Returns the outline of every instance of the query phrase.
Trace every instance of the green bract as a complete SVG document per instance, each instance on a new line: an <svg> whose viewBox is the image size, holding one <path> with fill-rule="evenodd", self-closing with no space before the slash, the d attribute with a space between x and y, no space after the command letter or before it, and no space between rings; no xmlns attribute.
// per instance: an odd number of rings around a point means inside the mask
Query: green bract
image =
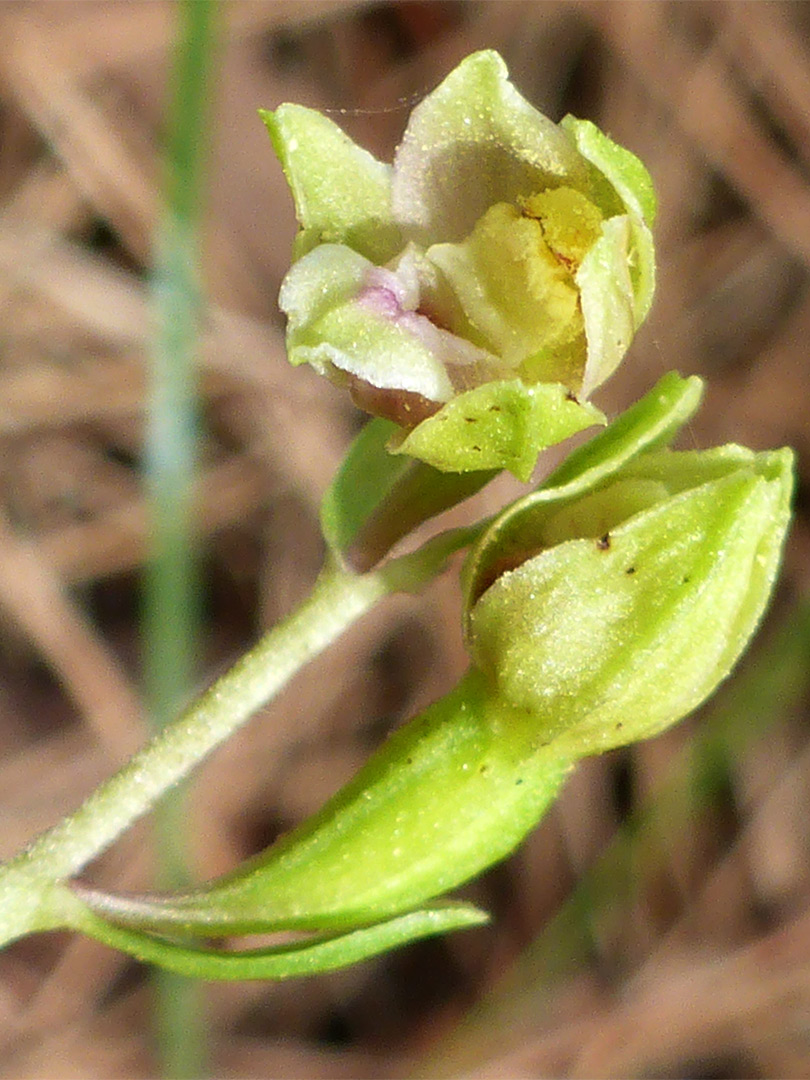
<svg viewBox="0 0 810 1080"><path fill-rule="evenodd" d="M262 114L293 193L301 229L294 245L297 260L283 282L279 301L288 318L288 351L292 364L307 363L349 389L358 405L401 426L389 447L449 472L507 468L522 480L529 478L539 450L605 418L586 399L616 368L649 309L655 280L651 228L656 205L649 176L639 161L587 122L567 117L557 126L533 108L511 85L501 56L488 50L468 56L413 112L391 167L354 144L332 121L311 109L289 104Z"/></svg>

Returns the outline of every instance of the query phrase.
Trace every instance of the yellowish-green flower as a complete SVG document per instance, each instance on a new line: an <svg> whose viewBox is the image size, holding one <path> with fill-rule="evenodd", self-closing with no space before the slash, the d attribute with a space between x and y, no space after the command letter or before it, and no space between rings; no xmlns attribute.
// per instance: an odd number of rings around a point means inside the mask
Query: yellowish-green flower
<svg viewBox="0 0 810 1080"><path fill-rule="evenodd" d="M349 390L362 409L394 420L403 429L392 448L450 472L504 467L527 480L540 450L604 418L586 399L617 367L651 304L654 281L652 237L655 200L649 175L636 157L607 138L593 124L568 116L557 126L531 106L510 83L501 57L487 50L469 56L413 111L392 165L384 164L356 145L332 121L314 110L287 104L263 116L293 192L300 226L292 266L281 288L280 303L288 318L288 351L292 364L308 363Z"/></svg>

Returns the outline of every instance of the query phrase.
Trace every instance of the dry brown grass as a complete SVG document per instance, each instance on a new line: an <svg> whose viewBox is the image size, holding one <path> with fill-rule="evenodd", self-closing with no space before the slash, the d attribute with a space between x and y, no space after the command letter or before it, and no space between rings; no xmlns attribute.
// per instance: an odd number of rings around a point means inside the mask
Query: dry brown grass
<svg viewBox="0 0 810 1080"><path fill-rule="evenodd" d="M690 436L700 444L734 439L761 448L791 443L801 452L799 513L773 624L807 591L808 343L810 339L810 7L789 3L545 2L384 3L232 1L225 6L205 236L206 330L201 366L205 435L199 505L207 588L205 682L305 593L320 564L316 503L357 421L332 388L286 364L276 298L294 229L290 199L255 109L291 100L342 111L346 128L380 154L391 154L412 102L475 47L499 48L522 90L553 117L568 111L592 117L649 163L661 198L659 300L626 365L599 400L610 411L625 405L670 367L707 376L710 393ZM653 860L624 867L615 904L596 908L589 956L534 940L599 855L628 811L659 791L699 722L648 745L583 765L554 811L520 852L470 890L496 916L493 927L420 945L338 975L293 984L212 986L207 997L216 1076L354 1077L446 1073L482 1076L810 1076L810 757L799 682L790 709L728 763L725 785L699 813L686 811ZM138 471L150 329L146 280L159 205L161 115L176 12L170 3L36 2L0 5L0 855L6 855L72 807L143 739L137 647L137 591L149 529ZM222 872L313 809L353 771L385 730L449 687L463 668L454 580L448 575L422 600L393 599L356 628L203 768L196 788L192 827L200 876ZM146 1077L154 1074L147 982L135 964L91 942L54 935L19 943L0 955L0 1075L11 1077ZM141 825L91 868L95 880L120 888L149 882L149 831Z"/></svg>

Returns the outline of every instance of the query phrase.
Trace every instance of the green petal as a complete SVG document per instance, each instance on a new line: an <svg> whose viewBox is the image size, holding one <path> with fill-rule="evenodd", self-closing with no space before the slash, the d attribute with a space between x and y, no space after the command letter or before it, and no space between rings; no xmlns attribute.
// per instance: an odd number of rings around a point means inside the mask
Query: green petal
<svg viewBox="0 0 810 1080"><path fill-rule="evenodd" d="M651 308L655 287L655 258L653 237L648 227L640 220L631 215L630 220L631 238L629 256L629 270L632 283L635 326L636 330L641 326Z"/></svg>
<svg viewBox="0 0 810 1080"><path fill-rule="evenodd" d="M568 115L561 121L560 126L571 135L579 151L611 184L627 207L643 218L650 228L654 223L657 210L657 202L651 178L643 163L630 151L615 143L591 122Z"/></svg>
<svg viewBox="0 0 810 1080"><path fill-rule="evenodd" d="M562 384L541 383L528 387L518 380L491 382L457 396L437 413L420 424L391 450L395 453L407 453L443 471L466 471L507 468L521 481L529 480L540 451L591 425L605 422L603 415L592 406L577 403Z"/></svg>
<svg viewBox="0 0 810 1080"><path fill-rule="evenodd" d="M260 110L294 197L298 220L303 230L295 243L298 258L320 242L345 243L374 262L383 263L403 246L391 212L391 168L357 145L332 121L315 110L286 103L273 112Z"/></svg>
<svg viewBox="0 0 810 1080"><path fill-rule="evenodd" d="M421 395L430 401L441 402L449 400L454 390L442 361L401 323L392 322L368 309L358 302L351 302L329 312L308 330L305 343L296 347L297 358L303 358L317 366L328 363L379 388L405 391Z"/></svg>
<svg viewBox="0 0 810 1080"><path fill-rule="evenodd" d="M630 219L626 216L612 218L604 222L601 236L589 251L576 274L587 341L587 359L581 392L586 398L607 379L620 364L632 340L636 327L634 295L628 260L631 232Z"/></svg>
<svg viewBox="0 0 810 1080"><path fill-rule="evenodd" d="M279 306L288 318L287 334L290 351L289 359L294 365L304 361L300 358L295 358L294 352L297 341L305 340L306 330L334 308L349 301L359 293L372 265L367 259L345 246L334 244L323 244L294 264L283 280L279 295Z"/></svg>
<svg viewBox="0 0 810 1080"><path fill-rule="evenodd" d="M357 299L373 266L368 260L343 245L323 244L295 263L283 282L279 302L289 319L287 339L289 360L294 364L310 363L323 374L331 375L337 369L367 381L375 387L411 391L437 402L449 400L453 390L443 362L427 344L410 330L408 320L396 320L378 313L370 306ZM441 339L443 332L427 326L426 330ZM411 320L421 317L409 312Z"/></svg>
<svg viewBox="0 0 810 1080"><path fill-rule="evenodd" d="M437 241L462 241L489 206L501 201L509 202L563 182L582 187L588 178L582 161L570 140L560 128L530 105L509 82L506 66L496 51L481 51L466 58L413 112L395 158L393 184L394 215L413 238L426 246Z"/></svg>

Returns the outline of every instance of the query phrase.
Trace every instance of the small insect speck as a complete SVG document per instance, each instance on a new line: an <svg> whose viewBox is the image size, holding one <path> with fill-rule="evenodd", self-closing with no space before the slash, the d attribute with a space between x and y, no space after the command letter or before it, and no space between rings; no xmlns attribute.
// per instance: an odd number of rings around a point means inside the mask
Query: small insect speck
<svg viewBox="0 0 810 1080"><path fill-rule="evenodd" d="M609 550L611 545L610 533L606 533L596 541L596 545L599 550Z"/></svg>
<svg viewBox="0 0 810 1080"><path fill-rule="evenodd" d="M636 568L633 566L631 566L626 569L625 573L628 575L632 575L636 572Z"/></svg>

